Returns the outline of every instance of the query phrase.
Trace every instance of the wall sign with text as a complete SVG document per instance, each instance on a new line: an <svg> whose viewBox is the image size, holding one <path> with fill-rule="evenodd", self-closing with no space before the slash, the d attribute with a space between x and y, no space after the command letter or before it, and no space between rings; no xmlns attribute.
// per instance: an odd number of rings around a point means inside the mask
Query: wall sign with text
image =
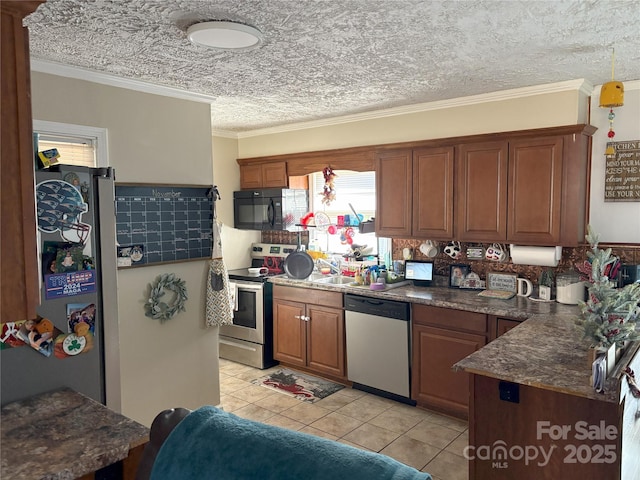
<svg viewBox="0 0 640 480"><path fill-rule="evenodd" d="M610 159L606 159L605 182L605 201L633 201L640 202L640 140L631 141L611 142L615 149L615 158Z"/></svg>

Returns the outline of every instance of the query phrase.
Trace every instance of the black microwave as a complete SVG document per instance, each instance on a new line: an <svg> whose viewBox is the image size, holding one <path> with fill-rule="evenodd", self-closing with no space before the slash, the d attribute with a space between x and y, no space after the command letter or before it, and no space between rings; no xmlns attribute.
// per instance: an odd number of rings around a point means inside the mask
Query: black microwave
<svg viewBox="0 0 640 480"><path fill-rule="evenodd" d="M308 191L303 189L284 189L273 188L269 189L245 190L234 192L234 225L235 229L254 230L288 230L292 231L299 230L297 226L308 211Z"/></svg>

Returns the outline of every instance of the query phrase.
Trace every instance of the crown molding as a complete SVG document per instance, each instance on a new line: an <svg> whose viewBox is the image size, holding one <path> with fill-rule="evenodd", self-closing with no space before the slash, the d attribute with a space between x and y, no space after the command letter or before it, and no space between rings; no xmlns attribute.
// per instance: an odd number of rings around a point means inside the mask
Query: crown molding
<svg viewBox="0 0 640 480"><path fill-rule="evenodd" d="M238 139L238 132L233 131L223 130L212 128L211 132L213 137L221 137L225 138Z"/></svg>
<svg viewBox="0 0 640 480"><path fill-rule="evenodd" d="M323 119L238 132L212 128L212 136L239 139L337 125L360 121L377 119L471 105L566 91L576 90L589 96L595 91L594 86L584 78L534 86L511 89L489 93L397 107ZM209 95L185 91L177 88L153 84L137 80L127 79L95 71L39 59L31 57L31 70L38 72L83 80L152 94L205 103L213 103L217 97ZM625 88L629 90L640 88L640 81L625 82Z"/></svg>
<svg viewBox="0 0 640 480"><path fill-rule="evenodd" d="M209 95L190 92L176 88L154 84L137 80L128 79L90 70L35 58L31 58L31 70L33 71L88 81L116 87L124 88L142 92L204 103L211 103L217 98Z"/></svg>

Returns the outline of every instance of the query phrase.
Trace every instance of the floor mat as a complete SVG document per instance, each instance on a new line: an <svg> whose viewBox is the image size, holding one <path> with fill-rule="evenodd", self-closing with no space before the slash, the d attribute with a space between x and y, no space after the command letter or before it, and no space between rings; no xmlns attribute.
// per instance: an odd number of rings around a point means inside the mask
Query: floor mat
<svg viewBox="0 0 640 480"><path fill-rule="evenodd" d="M328 396L344 388L342 385L312 376L303 374L287 369L280 369L266 376L253 380L252 383L263 386L288 395L298 399L312 403Z"/></svg>

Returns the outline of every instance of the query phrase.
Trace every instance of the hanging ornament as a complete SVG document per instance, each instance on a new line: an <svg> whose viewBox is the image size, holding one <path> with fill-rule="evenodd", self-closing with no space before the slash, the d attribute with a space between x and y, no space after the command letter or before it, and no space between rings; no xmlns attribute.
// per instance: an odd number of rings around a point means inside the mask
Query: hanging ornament
<svg viewBox="0 0 640 480"><path fill-rule="evenodd" d="M609 126L609 130L607 135L609 140L606 147L605 153L606 159L611 159L615 158L615 147L613 140L615 133L613 126L615 115L613 107L623 106L624 102L624 85L620 82L614 81L615 49L612 52L612 81L606 83L602 85L600 95L600 101L599 106L610 109L608 114Z"/></svg>
<svg viewBox="0 0 640 480"><path fill-rule="evenodd" d="M336 198L334 182L334 178L337 176L331 167L329 165L323 169L323 175L325 180L325 184L323 190L321 194L323 196L322 203L328 205Z"/></svg>

